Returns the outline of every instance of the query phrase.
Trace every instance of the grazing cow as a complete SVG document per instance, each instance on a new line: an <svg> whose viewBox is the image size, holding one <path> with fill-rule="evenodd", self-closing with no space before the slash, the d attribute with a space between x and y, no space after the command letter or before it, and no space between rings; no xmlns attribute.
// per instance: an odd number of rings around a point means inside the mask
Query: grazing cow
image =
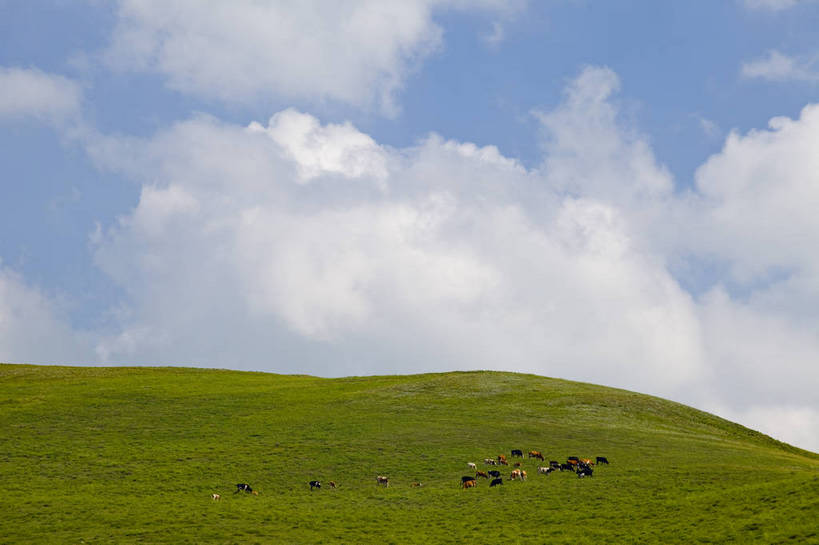
<svg viewBox="0 0 819 545"><path fill-rule="evenodd" d="M311 491L315 488L320 489L321 489L321 482L316 480L312 480L314 481L310 481L309 484Z"/></svg>
<svg viewBox="0 0 819 545"><path fill-rule="evenodd" d="M328 483L331 489L336 489L337 485L335 482L336 481L329 481L329 483Z"/></svg>
<svg viewBox="0 0 819 545"><path fill-rule="evenodd" d="M585 464L586 466L590 466L594 465L591 459L585 458L587 459L581 459L580 462L581 464Z"/></svg>
<svg viewBox="0 0 819 545"><path fill-rule="evenodd" d="M511 451L511 457L523 457L523 453L522 450L518 449L514 449L512 450Z"/></svg>
<svg viewBox="0 0 819 545"><path fill-rule="evenodd" d="M527 478L527 472L524 470L520 470L520 474L521 480L525 481Z"/></svg>
<svg viewBox="0 0 819 545"><path fill-rule="evenodd" d="M249 484L245 483L238 483L237 485L236 483L237 490L233 493L235 494L244 491L248 493L252 493L254 491L253 490Z"/></svg>
<svg viewBox="0 0 819 545"><path fill-rule="evenodd" d="M550 461L549 463L550 467L558 468L560 467L560 463L557 461Z"/></svg>
<svg viewBox="0 0 819 545"><path fill-rule="evenodd" d="M415 482L411 484L411 487L415 488L416 487L422 487L422 483L420 482Z"/></svg>
<svg viewBox="0 0 819 545"><path fill-rule="evenodd" d="M254 490L250 493L253 495L256 496L260 495L259 494L258 490Z"/></svg>
<svg viewBox="0 0 819 545"><path fill-rule="evenodd" d="M487 465L496 465L496 461L494 459L490 459L488 458L484 460L484 463Z"/></svg>
<svg viewBox="0 0 819 545"><path fill-rule="evenodd" d="M212 500L216 501L221 500L221 498L220 494L213 493L212 496Z"/></svg>
<svg viewBox="0 0 819 545"><path fill-rule="evenodd" d="M537 458L541 460L542 461L544 461L544 457L540 451L529 451L528 456L530 458Z"/></svg>
<svg viewBox="0 0 819 545"><path fill-rule="evenodd" d="M553 471L554 471L554 468L550 466L548 467L540 466L537 468L537 472L541 474L547 474L547 475Z"/></svg>
<svg viewBox="0 0 819 545"><path fill-rule="evenodd" d="M510 480L515 480L521 477L521 470L517 470L517 469L512 471L510 476Z"/></svg>
<svg viewBox="0 0 819 545"><path fill-rule="evenodd" d="M462 483L462 487L465 489L476 487L477 483L475 480L470 480Z"/></svg>
<svg viewBox="0 0 819 545"><path fill-rule="evenodd" d="M606 457L597 456L596 459L596 463L599 464L604 464L608 465L610 463L609 462Z"/></svg>
<svg viewBox="0 0 819 545"><path fill-rule="evenodd" d="M497 456L498 463L499 462L506 462L506 456L502 454L501 454Z"/></svg>
<svg viewBox="0 0 819 545"><path fill-rule="evenodd" d="M462 484L468 481L475 481L475 477L469 476L462 476L461 481L462 479Z"/></svg>
<svg viewBox="0 0 819 545"><path fill-rule="evenodd" d="M517 468L522 467L522 463L520 462L515 462L513 466Z"/></svg>
<svg viewBox="0 0 819 545"><path fill-rule="evenodd" d="M587 476L592 477L593 475L593 471L591 467L586 466L585 468L581 468L581 469L577 471L577 476L580 478Z"/></svg>
<svg viewBox="0 0 819 545"><path fill-rule="evenodd" d="M492 487L503 484L502 478L496 478L492 480L489 486Z"/></svg>
<svg viewBox="0 0 819 545"><path fill-rule="evenodd" d="M561 464L560 466L560 470L562 471L567 470L572 472L576 471L574 470L574 466L571 464L567 463L565 464Z"/></svg>
<svg viewBox="0 0 819 545"><path fill-rule="evenodd" d="M482 471L476 471L476 478L478 477L482 477L488 480L489 476L486 472Z"/></svg>
<svg viewBox="0 0 819 545"><path fill-rule="evenodd" d="M575 466L579 465L579 460L570 458L570 459L567 460L567 463L573 466Z"/></svg>
<svg viewBox="0 0 819 545"><path fill-rule="evenodd" d="M500 476L500 471L496 470L491 470L487 472L489 475L495 478L499 478Z"/></svg>
<svg viewBox="0 0 819 545"><path fill-rule="evenodd" d="M377 476L376 478L378 484L382 484L386 487L390 486L389 485L389 481L388 477L384 476Z"/></svg>
<svg viewBox="0 0 819 545"><path fill-rule="evenodd" d="M476 464L471 462L468 462L467 464L470 469L476 470Z"/></svg>

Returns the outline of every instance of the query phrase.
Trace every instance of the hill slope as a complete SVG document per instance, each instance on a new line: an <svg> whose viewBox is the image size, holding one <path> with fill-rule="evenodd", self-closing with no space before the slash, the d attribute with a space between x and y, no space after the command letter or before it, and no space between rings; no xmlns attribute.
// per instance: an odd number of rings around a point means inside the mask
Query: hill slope
<svg viewBox="0 0 819 545"><path fill-rule="evenodd" d="M819 457L705 413L668 401L620 390L529 375L481 372L334 379L178 368L82 368L0 365L0 543L573 543L819 543ZM612 465L595 468L594 478L580 479L570 472L536 475L537 460L523 459L528 482L509 482L507 467L503 486L491 488L481 479L476 489L460 490L460 476L470 474L465 462L481 462L516 448L542 450L547 459L606 456ZM232 494L239 482L249 482L261 495ZM374 477L388 474L391 488L379 488ZM311 492L307 482L322 479L326 488ZM326 489L329 479L340 483L337 490ZM223 495L220 503L210 500L213 492Z"/></svg>

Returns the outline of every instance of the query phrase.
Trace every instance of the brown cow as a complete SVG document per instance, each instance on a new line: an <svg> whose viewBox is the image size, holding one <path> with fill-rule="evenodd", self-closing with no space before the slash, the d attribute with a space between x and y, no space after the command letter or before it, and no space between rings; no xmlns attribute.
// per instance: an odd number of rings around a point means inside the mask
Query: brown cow
<svg viewBox="0 0 819 545"><path fill-rule="evenodd" d="M376 478L378 484L382 484L386 487L390 486L389 485L389 481L388 477L384 476L377 476Z"/></svg>
<svg viewBox="0 0 819 545"><path fill-rule="evenodd" d="M416 487L422 487L422 483L420 482L415 482L411 484L411 487L415 488Z"/></svg>
<svg viewBox="0 0 819 545"><path fill-rule="evenodd" d="M461 486L465 489L476 487L477 482L474 480L470 480L468 481L464 481Z"/></svg>
<svg viewBox="0 0 819 545"><path fill-rule="evenodd" d="M216 501L221 500L221 498L220 494L214 493L212 495L212 500Z"/></svg>
<svg viewBox="0 0 819 545"><path fill-rule="evenodd" d="M521 477L521 470L516 469L512 471L510 476L510 480L515 480Z"/></svg>
<svg viewBox="0 0 819 545"><path fill-rule="evenodd" d="M520 470L521 478L521 480L525 481L527 477L527 472L524 470Z"/></svg>
<svg viewBox="0 0 819 545"><path fill-rule="evenodd" d="M487 473L483 471L476 471L476 477L482 477L488 479L489 477Z"/></svg>
<svg viewBox="0 0 819 545"><path fill-rule="evenodd" d="M528 456L530 458L537 458L541 460L542 461L544 461L544 457L540 451L529 451Z"/></svg>
<svg viewBox="0 0 819 545"><path fill-rule="evenodd" d="M517 468L522 467L522 463L520 462L516 462L512 465Z"/></svg>
<svg viewBox="0 0 819 545"><path fill-rule="evenodd" d="M333 481L329 481L329 483L328 483L331 489L335 489L337 486L337 484Z"/></svg>

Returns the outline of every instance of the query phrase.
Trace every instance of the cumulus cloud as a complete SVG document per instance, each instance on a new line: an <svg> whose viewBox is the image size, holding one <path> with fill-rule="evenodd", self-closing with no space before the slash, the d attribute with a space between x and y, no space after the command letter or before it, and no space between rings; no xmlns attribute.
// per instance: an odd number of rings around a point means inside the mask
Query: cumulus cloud
<svg viewBox="0 0 819 545"><path fill-rule="evenodd" d="M819 109L809 105L798 119L775 118L768 129L729 135L723 148L698 170L693 191L677 192L670 174L655 158L647 139L621 121L614 97L620 81L609 69L589 67L567 85L564 102L549 112L537 112L544 134L544 162L530 170L491 146L481 147L432 134L413 146L399 149L383 146L351 124L324 124L309 114L290 109L241 127L201 115L144 138L98 137L87 148L99 167L121 172L143 185L138 206L95 236L95 261L129 294L117 334L98 340L100 360L156 362L338 375L486 368L526 371L619 386L666 396L759 426L784 414L793 425L781 439L819 437L819 430L800 431L800 425L815 426L818 339L819 265L810 246L819 236L815 215ZM683 289L672 266L681 260L718 263L726 273L696 296Z"/></svg>
<svg viewBox="0 0 819 545"><path fill-rule="evenodd" d="M75 117L79 113L83 92L77 83L59 75L48 74L34 68L0 67L0 118L32 118L52 122L58 122Z"/></svg>
<svg viewBox="0 0 819 545"><path fill-rule="evenodd" d="M758 78L773 81L801 81L814 82L819 81L819 70L816 66L816 62L799 60L772 49L766 57L744 63L741 68L742 76L749 78Z"/></svg>
<svg viewBox="0 0 819 545"><path fill-rule="evenodd" d="M79 363L91 361L93 342L84 335L71 329L63 307L58 301L26 283L20 275L0 263L0 361L15 363Z"/></svg>
<svg viewBox="0 0 819 545"><path fill-rule="evenodd" d="M117 24L106 56L110 65L126 70L148 70L164 74L170 88L203 97L242 103L273 97L314 101L334 100L360 107L375 107L388 114L396 113L395 94L418 64L441 45L442 30L433 20L434 10L452 9L504 13L519 10L521 2L441 0L338 2L315 0L296 2L245 0L210 4L205 10L199 2L188 0L170 3L159 0L120 0Z"/></svg>

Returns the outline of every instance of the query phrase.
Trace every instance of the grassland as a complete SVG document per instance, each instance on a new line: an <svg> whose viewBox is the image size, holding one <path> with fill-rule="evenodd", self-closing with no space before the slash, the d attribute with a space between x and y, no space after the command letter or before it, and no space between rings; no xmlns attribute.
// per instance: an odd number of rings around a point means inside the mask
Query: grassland
<svg viewBox="0 0 819 545"><path fill-rule="evenodd" d="M334 379L178 368L83 368L0 365L0 543L573 543L819 543L819 457L708 414L675 403L622 390L521 374L478 372ZM458 488L468 461L477 462L515 448L542 450L547 459L606 456L612 465L598 468L593 478L579 479L568 473L535 475L536 460L523 460L530 479L490 489L485 481L469 491ZM309 491L310 479L337 481L338 490ZM261 495L232 494L238 482L250 482ZM390 476L390 489L376 486L377 473ZM214 491L224 497L219 503L210 499Z"/></svg>

